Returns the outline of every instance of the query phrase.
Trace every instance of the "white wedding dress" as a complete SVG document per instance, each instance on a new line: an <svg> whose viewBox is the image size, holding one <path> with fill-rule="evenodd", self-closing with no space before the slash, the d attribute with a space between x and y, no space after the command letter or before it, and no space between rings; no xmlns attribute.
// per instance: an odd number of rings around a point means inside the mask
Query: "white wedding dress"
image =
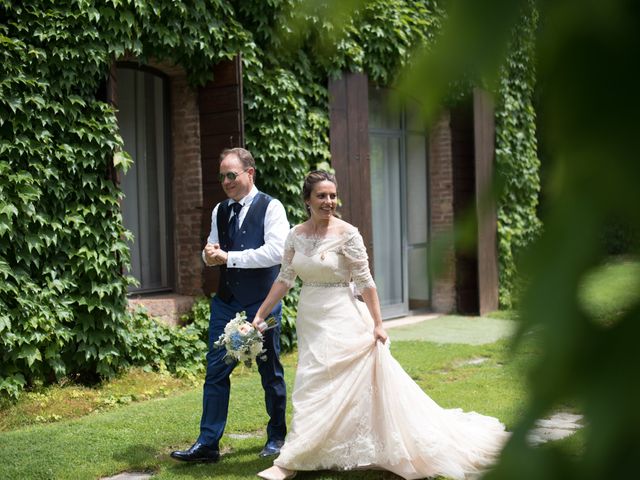
<svg viewBox="0 0 640 480"><path fill-rule="evenodd" d="M299 357L293 393L293 419L290 431L275 465L291 470L307 470L376 468L387 470L407 479L441 476L458 479L474 476L495 459L508 436L498 419L458 409L447 410L440 407L408 376L391 354L387 345L374 341L372 319L365 304L355 298L348 282L353 281L358 289L375 285L369 271L367 256L361 236L354 226L341 235L317 240L292 230L288 236L279 280L291 286L298 275L303 282L298 308L297 328Z"/></svg>

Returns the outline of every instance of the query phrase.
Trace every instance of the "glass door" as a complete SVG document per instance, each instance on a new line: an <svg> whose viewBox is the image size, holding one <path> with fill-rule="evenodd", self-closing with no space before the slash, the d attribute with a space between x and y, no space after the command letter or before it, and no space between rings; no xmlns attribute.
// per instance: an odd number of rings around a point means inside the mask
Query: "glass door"
<svg viewBox="0 0 640 480"><path fill-rule="evenodd" d="M407 115L405 138L406 146L405 164L406 168L406 176L404 197L406 198L407 209L406 222L407 222L405 247L407 256L408 274L408 304L409 310L424 310L430 306L430 291L428 254L429 224L428 189L427 139L421 124L413 122L412 118Z"/></svg>
<svg viewBox="0 0 640 480"><path fill-rule="evenodd" d="M406 260L404 244L402 210L402 196L399 188L401 176L401 139L392 135L370 134L370 144L372 213L374 254L373 265L376 283L384 317L403 315L407 309L407 298L405 284Z"/></svg>
<svg viewBox="0 0 640 480"><path fill-rule="evenodd" d="M412 310L423 309L429 307L428 242L427 143L425 130L414 115L410 115L404 110L394 110L388 107L388 90L371 88L369 103L369 129L373 238L373 268L384 319L406 315Z"/></svg>

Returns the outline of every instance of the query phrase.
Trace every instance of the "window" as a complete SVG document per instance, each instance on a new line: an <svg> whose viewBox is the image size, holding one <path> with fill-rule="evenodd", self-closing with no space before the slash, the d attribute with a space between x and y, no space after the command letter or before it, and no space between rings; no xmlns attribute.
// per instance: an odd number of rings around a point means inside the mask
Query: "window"
<svg viewBox="0 0 640 480"><path fill-rule="evenodd" d="M123 225L133 233L134 239L131 245L131 272L126 272L138 279L139 285L131 288L131 292L141 293L171 290L173 286L173 246L171 222L171 190L170 185L168 100L167 79L157 72L123 65L117 68L118 112L118 121L125 148L134 160L133 165L120 181L125 196L122 205Z"/></svg>

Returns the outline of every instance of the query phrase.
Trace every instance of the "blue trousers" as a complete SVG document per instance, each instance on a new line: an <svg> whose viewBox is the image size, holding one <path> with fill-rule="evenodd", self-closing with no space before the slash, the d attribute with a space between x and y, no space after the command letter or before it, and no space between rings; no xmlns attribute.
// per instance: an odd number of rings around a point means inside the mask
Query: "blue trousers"
<svg viewBox="0 0 640 480"><path fill-rule="evenodd" d="M243 306L234 299L227 303L214 296L211 302L211 311L209 329L209 347L207 357L207 369L203 392L203 407L198 442L217 449L227 421L230 391L230 375L238 362L229 365L223 360L226 350L222 348L214 348L213 344L223 332L226 324L240 311L247 311L247 320L251 321L260 306L261 302L248 306ZM267 435L269 440L284 440L286 433L285 411L286 407L286 389L283 368L279 359L282 306L279 302L272 312L278 323L276 327L267 331L264 336L264 347L266 351L266 361L257 360L257 364L265 394L265 406L270 419L267 426Z"/></svg>

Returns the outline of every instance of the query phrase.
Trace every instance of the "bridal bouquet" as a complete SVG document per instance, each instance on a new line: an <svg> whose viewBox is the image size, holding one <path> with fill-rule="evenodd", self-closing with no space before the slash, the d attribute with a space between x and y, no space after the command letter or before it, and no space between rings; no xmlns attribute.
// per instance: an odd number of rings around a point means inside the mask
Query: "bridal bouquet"
<svg viewBox="0 0 640 480"><path fill-rule="evenodd" d="M226 353L224 358L226 363L230 364L236 361L244 363L248 367L250 367L253 359L266 359L265 352L263 348L263 336L261 332L254 328L252 324L246 321L246 313L243 311L237 313L233 319L229 321L225 327L224 332L214 344L215 348L226 348ZM276 325L276 321L274 317L270 317L265 321L268 330Z"/></svg>

